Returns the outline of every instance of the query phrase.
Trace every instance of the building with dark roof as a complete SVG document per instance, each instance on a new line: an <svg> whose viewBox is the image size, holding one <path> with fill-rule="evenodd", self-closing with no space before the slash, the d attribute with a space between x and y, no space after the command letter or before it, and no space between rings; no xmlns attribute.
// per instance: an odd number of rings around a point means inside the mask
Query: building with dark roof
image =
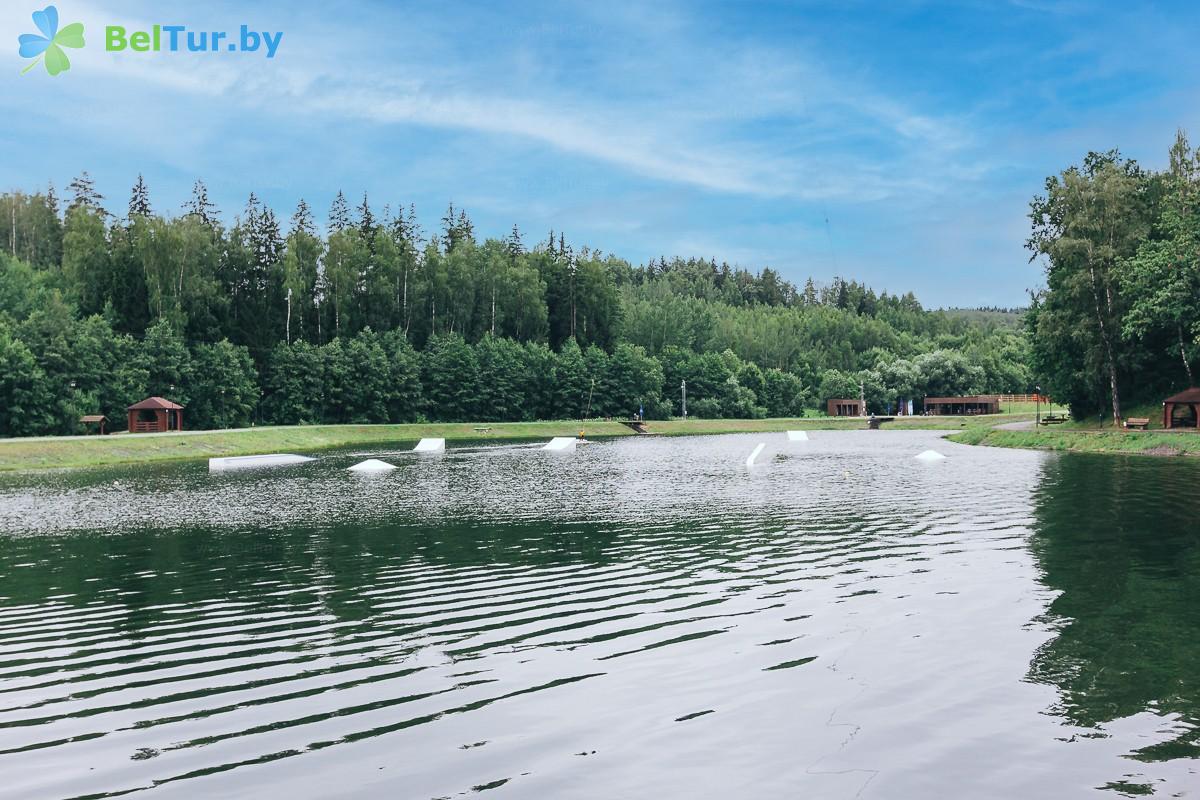
<svg viewBox="0 0 1200 800"><path fill-rule="evenodd" d="M1000 401L998 396L964 396L960 397L926 397L923 402L927 414L934 415L959 415L996 414L1000 413Z"/></svg>
<svg viewBox="0 0 1200 800"><path fill-rule="evenodd" d="M179 431L183 429L182 422L182 413L185 407L161 397L154 396L128 407L128 430L132 433L159 432Z"/></svg>
<svg viewBox="0 0 1200 800"><path fill-rule="evenodd" d="M1165 399L1163 406L1163 427L1167 429L1178 428L1200 428L1200 388L1193 387Z"/></svg>

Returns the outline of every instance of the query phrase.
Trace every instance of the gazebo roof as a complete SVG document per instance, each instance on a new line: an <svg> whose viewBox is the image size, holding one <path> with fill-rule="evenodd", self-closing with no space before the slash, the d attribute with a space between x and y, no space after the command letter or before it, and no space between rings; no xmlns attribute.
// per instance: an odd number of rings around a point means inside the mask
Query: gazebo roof
<svg viewBox="0 0 1200 800"><path fill-rule="evenodd" d="M1163 403L1200 403L1200 387L1193 387L1167 398Z"/></svg>
<svg viewBox="0 0 1200 800"><path fill-rule="evenodd" d="M157 410L161 409L170 410L182 410L183 406L179 405L159 396L154 396L127 407L127 410Z"/></svg>
<svg viewBox="0 0 1200 800"><path fill-rule="evenodd" d="M96 423L104 421L107 421L107 417L103 415L85 415L80 418L80 422L85 423Z"/></svg>

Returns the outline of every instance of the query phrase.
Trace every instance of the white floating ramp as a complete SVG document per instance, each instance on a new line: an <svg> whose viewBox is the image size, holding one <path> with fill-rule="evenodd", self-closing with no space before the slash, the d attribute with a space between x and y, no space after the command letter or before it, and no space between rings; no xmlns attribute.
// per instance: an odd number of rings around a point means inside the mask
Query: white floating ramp
<svg viewBox="0 0 1200 800"><path fill-rule="evenodd" d="M761 453L765 447L765 443L759 443L754 449L750 455L746 460L746 466L750 467L754 466L755 460Z"/></svg>
<svg viewBox="0 0 1200 800"><path fill-rule="evenodd" d="M422 438L414 448L414 452L430 453L435 452L445 452L445 438Z"/></svg>
<svg viewBox="0 0 1200 800"><path fill-rule="evenodd" d="M942 454L933 450L926 450L914 457L915 459L929 462L933 462L943 460L947 457Z"/></svg>
<svg viewBox="0 0 1200 800"><path fill-rule="evenodd" d="M267 454L250 456L209 458L209 467L210 471L228 470L292 465L312 461L314 458L293 454Z"/></svg>
<svg viewBox="0 0 1200 800"><path fill-rule="evenodd" d="M374 473L387 472L396 469L395 465L376 459L369 459L352 466L348 468L348 471L363 473Z"/></svg>
<svg viewBox="0 0 1200 800"><path fill-rule="evenodd" d="M572 437L554 437L551 441L541 448L542 450L555 451L566 451L575 449L577 442L576 438Z"/></svg>
<svg viewBox="0 0 1200 800"><path fill-rule="evenodd" d="M809 438L806 432L802 430L789 430L787 433L789 441L808 441Z"/></svg>

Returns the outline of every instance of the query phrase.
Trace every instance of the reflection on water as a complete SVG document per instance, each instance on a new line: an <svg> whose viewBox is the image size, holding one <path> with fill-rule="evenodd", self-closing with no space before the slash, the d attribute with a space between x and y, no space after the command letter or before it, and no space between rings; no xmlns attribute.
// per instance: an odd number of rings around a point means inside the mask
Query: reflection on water
<svg viewBox="0 0 1200 800"><path fill-rule="evenodd" d="M0 768L7 797L92 797L151 792L154 796L448 797L485 791L499 797L929 797L1069 797L1101 789L1169 794L1196 786L1198 723L1196 465L1180 461L1076 458L954 446L924 432L826 432L792 444L781 434L614 441L556 455L524 447L470 448L428 458L397 452L344 452L286 469L210 475L201 464L0 478ZM385 476L349 475L343 468L371 455L401 466ZM933 446L951 458L925 465L911 457ZM769 445L749 471L744 459L759 440Z"/></svg>
<svg viewBox="0 0 1200 800"><path fill-rule="evenodd" d="M1197 491L1200 472L1194 463L1138 458L1071 457L1050 461L1036 496L1037 527L1030 544L1042 574L1040 581L1060 593L1043 618L1056 635L1039 651L1030 669L1030 679L1056 687L1061 694L1053 710L1097 736L1109 735L1142 716L1157 734L1129 743L1134 759L1150 762L1200 758L1200 496ZM1126 783L1148 790L1154 783Z"/></svg>

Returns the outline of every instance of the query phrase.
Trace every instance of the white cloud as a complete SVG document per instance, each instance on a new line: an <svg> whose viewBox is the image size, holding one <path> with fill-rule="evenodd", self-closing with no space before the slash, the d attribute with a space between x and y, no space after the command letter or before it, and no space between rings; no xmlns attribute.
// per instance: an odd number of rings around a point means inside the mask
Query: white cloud
<svg viewBox="0 0 1200 800"><path fill-rule="evenodd" d="M82 3L73 5L72 16L85 22L93 45L79 57L89 85L108 95L113 103L134 104L145 85L244 108L268 108L290 115L418 126L517 137L610 165L640 177L688 185L711 191L767 197L876 200L900 194L929 191L947 178L973 178L981 166L957 157L971 139L957 123L914 110L851 76L838 75L799 56L762 47L712 41L703 67L689 73L679 65L695 62L694 33L681 18L660 19L655 49L637 69L645 85L582 92L574 85L542 85L536 79L550 70L526 69L526 80L508 85L494 74L507 58L537 61L527 50L453 68L435 64L404 64L403 54L365 74L345 69L332 60L343 55L305 46L304 32L288 30L280 58L267 65L264 59L106 53L96 47L113 14ZM380 78L383 72L421 76L413 79ZM129 29L149 24L117 16ZM756 128L760 125L779 128L765 136Z"/></svg>

